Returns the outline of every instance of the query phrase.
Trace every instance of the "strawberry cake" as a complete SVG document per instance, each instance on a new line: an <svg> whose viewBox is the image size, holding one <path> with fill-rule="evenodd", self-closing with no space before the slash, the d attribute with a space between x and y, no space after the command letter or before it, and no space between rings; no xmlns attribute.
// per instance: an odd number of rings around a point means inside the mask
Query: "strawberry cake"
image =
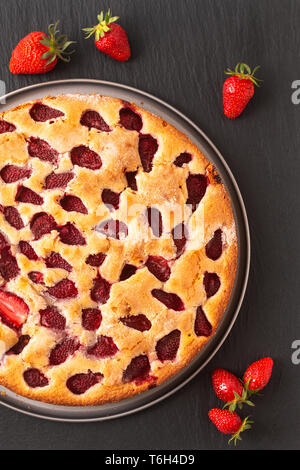
<svg viewBox="0 0 300 470"><path fill-rule="evenodd" d="M229 302L235 278L238 250L235 222L229 197L217 170L185 135L160 118L131 103L105 96L68 94L29 102L0 114L0 385L31 399L62 405L96 405L127 398L161 384L188 364L213 336Z"/></svg>

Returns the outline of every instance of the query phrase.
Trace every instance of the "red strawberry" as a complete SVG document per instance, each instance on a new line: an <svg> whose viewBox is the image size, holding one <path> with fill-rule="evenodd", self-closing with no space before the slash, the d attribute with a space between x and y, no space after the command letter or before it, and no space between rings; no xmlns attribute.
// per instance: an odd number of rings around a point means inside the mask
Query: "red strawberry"
<svg viewBox="0 0 300 470"><path fill-rule="evenodd" d="M37 271L32 271L28 273L28 277L29 277L31 281L37 284L44 284L44 278L42 273Z"/></svg>
<svg viewBox="0 0 300 470"><path fill-rule="evenodd" d="M111 17L111 13L109 9L104 18L103 10L97 17L99 23L95 26L91 28L84 28L83 31L87 34L86 39L95 34L95 44L97 48L114 59L121 61L127 61L131 55L130 45L129 44L127 35L125 31L119 24L114 24L120 17Z"/></svg>
<svg viewBox="0 0 300 470"><path fill-rule="evenodd" d="M249 421L248 416L242 421L236 412L231 413L229 410L214 408L209 411L208 415L210 419L220 432L224 434L232 434L232 436L228 443L229 443L233 440L235 445L237 440L241 440L240 434L244 431L251 428L252 421Z"/></svg>
<svg viewBox="0 0 300 470"><path fill-rule="evenodd" d="M29 313L29 309L25 302L19 297L14 294L0 290L0 317L7 323L15 327L19 327L25 322L27 317Z"/></svg>
<svg viewBox="0 0 300 470"><path fill-rule="evenodd" d="M17 165L11 165L9 164L7 165L1 169L0 174L1 177L5 183L10 184L8 183L13 183L20 180L21 179L28 178L31 174L31 170L30 168L15 166Z"/></svg>
<svg viewBox="0 0 300 470"><path fill-rule="evenodd" d="M225 402L235 400L235 394L242 395L243 389L243 385L235 375L223 369L220 368L215 370L212 374L212 382L214 390L218 398Z"/></svg>
<svg viewBox="0 0 300 470"><path fill-rule="evenodd" d="M252 74L249 65L242 63L238 63L234 71L229 69L224 73L232 76L226 79L223 86L223 98L224 114L229 118L235 118L240 115L254 94L254 85L259 86L257 82L261 81L254 76L255 72L258 70L259 66L255 67Z"/></svg>
<svg viewBox="0 0 300 470"><path fill-rule="evenodd" d="M226 401L230 401L235 399L235 394L242 396L243 390L243 386L237 377L230 372L224 369L217 369L213 371L211 378L214 389L217 396L221 400Z"/></svg>
<svg viewBox="0 0 300 470"><path fill-rule="evenodd" d="M66 52L66 50L73 41L68 41L65 35L56 36L59 31L57 30L58 22L55 25L51 24L48 29L49 33L47 36L44 32L35 31L30 33L19 42L13 51L9 65L10 72L14 74L33 74L46 73L53 69L56 65L58 57L59 58L67 63L70 59L69 55L74 51Z"/></svg>
<svg viewBox="0 0 300 470"><path fill-rule="evenodd" d="M214 390L218 398L226 402L225 408L228 405L230 413L234 411L237 404L241 410L243 403L246 403L251 406L254 406L252 402L247 399L248 397L247 389L243 387L243 385L239 379L233 374L229 372L224 369L219 368L214 371L212 375L212 382Z"/></svg>
<svg viewBox="0 0 300 470"><path fill-rule="evenodd" d="M273 361L270 357L266 357L252 363L247 369L245 373L243 378L244 382L248 387L249 390L254 391L260 391L266 386L270 379L272 372L273 365Z"/></svg>

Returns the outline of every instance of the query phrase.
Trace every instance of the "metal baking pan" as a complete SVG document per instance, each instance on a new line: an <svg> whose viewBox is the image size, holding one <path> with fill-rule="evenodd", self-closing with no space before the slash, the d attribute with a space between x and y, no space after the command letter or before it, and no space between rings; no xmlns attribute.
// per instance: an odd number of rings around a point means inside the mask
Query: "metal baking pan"
<svg viewBox="0 0 300 470"><path fill-rule="evenodd" d="M167 121L189 137L215 166L220 174L230 196L237 228L239 252L237 272L233 292L225 313L215 335L193 360L187 366L174 376L159 386L136 396L116 403L94 406L78 407L53 405L31 400L20 396L0 386L0 403L10 408L29 415L50 420L76 422L88 422L106 420L131 414L149 407L173 394L186 384L204 368L224 342L230 331L237 317L245 292L248 278L250 261L250 242L249 229L246 211L238 186L228 166L218 150L201 129L180 112L163 101L149 94L125 85L98 80L86 79L70 79L43 83L26 87L9 93L1 98L0 112L31 100L41 98L46 95L58 95L64 93L96 93L120 98L128 101L132 101Z"/></svg>

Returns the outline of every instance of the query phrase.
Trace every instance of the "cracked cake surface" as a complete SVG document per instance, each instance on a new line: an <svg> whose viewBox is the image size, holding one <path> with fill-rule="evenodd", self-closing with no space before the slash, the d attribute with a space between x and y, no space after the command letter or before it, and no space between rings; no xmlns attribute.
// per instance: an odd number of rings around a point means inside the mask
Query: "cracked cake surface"
<svg viewBox="0 0 300 470"><path fill-rule="evenodd" d="M187 365L213 336L229 302L235 279L238 251L236 229L229 196L215 168L188 138L165 121L132 103L105 96L73 94L47 97L24 104L0 114L0 384L23 396L50 403L66 405L96 405L129 397L160 384Z"/></svg>

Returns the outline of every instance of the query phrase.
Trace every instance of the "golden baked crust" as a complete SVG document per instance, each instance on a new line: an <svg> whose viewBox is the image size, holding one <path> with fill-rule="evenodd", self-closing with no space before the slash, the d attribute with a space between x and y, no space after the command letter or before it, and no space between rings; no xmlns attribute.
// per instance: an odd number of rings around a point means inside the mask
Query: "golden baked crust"
<svg viewBox="0 0 300 470"><path fill-rule="evenodd" d="M14 182L0 180L1 194L0 231L6 240L20 271L15 275L5 274L5 260L0 261L0 291L17 294L29 307L29 315L19 329L6 323L0 307L0 341L5 354L0 354L0 384L23 396L51 403L66 405L94 405L123 399L162 383L190 362L215 332L229 301L235 278L238 251L235 225L229 197L214 167L188 138L169 124L132 103L97 95L60 95L28 103L0 114L0 172L10 164L31 169L30 176ZM102 167L93 169L78 165L78 159L72 157L72 148L86 146L101 158ZM118 239L99 233L100 223L108 218L127 222L128 236ZM28 154L30 142L38 137L57 151L57 159L51 161ZM57 226L39 238L32 228L34 214L52 214ZM76 297L58 299L46 291L64 279L72 281L78 291ZM52 305L65 319L61 329L41 325L41 311ZM76 342L76 350L55 366L50 356L55 346L69 340ZM88 330L82 326L82 309L101 309L102 321L96 330ZM71 222L84 238L85 244L69 244L62 241L60 229ZM72 173L73 177L64 188L45 189L45 179L52 173ZM192 185L188 193L187 182L188 175L199 175L205 193L198 205L193 204ZM154 289L177 295L184 305L176 310L169 308L154 296ZM154 236L146 216L150 207L160 210L163 230ZM38 369L47 380L41 386L29 386L22 375L29 369ZM184 249L176 248L173 229L184 222L189 231ZM8 222L4 208L16 206L25 226L17 229ZM102 277L110 287L108 300L103 302L101 295L91 295L96 279ZM86 210L65 210L61 204L65 195L78 196ZM161 261L170 275L161 280L149 270L149 255L154 262ZM70 265L68 269L47 266L45 261L53 252L61 255ZM103 202L103 188L120 195L119 206L109 208ZM127 317L142 315L147 326L141 331L125 324ZM19 196L22 185L43 197L34 204ZM28 241L38 258L31 260L21 252L19 241ZM98 356L90 350L104 336L108 342L109 355L105 358L105 344ZM106 254L99 267L86 263L89 254ZM137 367L127 368L133 359L142 356L141 377L133 378ZM136 272L125 280L119 280L125 264L136 266ZM11 349L21 336L27 338L22 352L14 353ZM207 291L204 280L206 273L217 273ZM105 122L95 126L95 114L85 115L86 110L96 111ZM173 164L178 156L188 154L189 163ZM27 275L32 272L42 273L42 284ZM66 381L77 373L82 375L68 388ZM136 171L136 191L127 178ZM58 116L49 118L49 108L61 111ZM209 242L214 239L211 258L207 257ZM218 245L221 235L221 253L215 257ZM144 238L137 236L142 226ZM150 372L144 365L149 360ZM199 323L195 328L196 313ZM171 336L157 343L172 332Z"/></svg>

